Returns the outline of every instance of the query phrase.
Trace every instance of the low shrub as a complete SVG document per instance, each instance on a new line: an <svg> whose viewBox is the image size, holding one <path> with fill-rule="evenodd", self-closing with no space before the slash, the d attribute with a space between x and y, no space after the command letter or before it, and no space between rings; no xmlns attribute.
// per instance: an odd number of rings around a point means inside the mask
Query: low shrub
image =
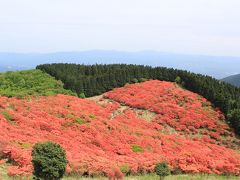
<svg viewBox="0 0 240 180"><path fill-rule="evenodd" d="M141 146L137 145L132 145L132 151L137 153L141 153L144 152L144 151Z"/></svg>
<svg viewBox="0 0 240 180"><path fill-rule="evenodd" d="M65 172L65 169L67 164L66 153L64 149L58 144L51 142L45 142L43 143L38 143L33 147L32 156L32 161L34 169L33 175L37 178L38 178L46 180L57 180L62 178Z"/></svg>
<svg viewBox="0 0 240 180"><path fill-rule="evenodd" d="M166 176L170 175L170 171L167 163L166 162L162 162L157 164L156 165L154 169L155 173L159 176L160 176L160 180L163 180L165 176Z"/></svg>

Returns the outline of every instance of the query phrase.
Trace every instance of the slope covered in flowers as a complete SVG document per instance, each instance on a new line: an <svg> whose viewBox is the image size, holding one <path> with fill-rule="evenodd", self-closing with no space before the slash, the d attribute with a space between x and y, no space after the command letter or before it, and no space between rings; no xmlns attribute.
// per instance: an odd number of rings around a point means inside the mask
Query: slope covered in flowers
<svg viewBox="0 0 240 180"><path fill-rule="evenodd" d="M8 169L8 173L11 177L17 174L30 175L32 171L31 158L31 152L33 145L37 142L49 140L54 141L62 145L67 153L67 158L69 162L67 169L67 173L76 173L84 175L105 175L109 177L113 177L122 178L123 174L133 173L152 172L156 163L160 161L168 161L172 171L178 172L197 173L240 174L240 154L234 150L221 145L222 141L213 140L207 133L204 137L208 136L208 140L203 139L200 132L203 128L207 132L221 133L220 130L225 132L224 137L234 139L234 135L223 122L224 118L221 113L207 106L206 110L201 109L202 105L200 102L207 104L209 103L197 95L181 89L170 83L155 81L150 81L145 83L130 85L105 94L106 97L127 104L133 108L123 110L122 113L112 115L120 108L121 104L113 101L106 104L97 104L92 101L75 97L63 95L44 97L30 97L23 99L0 97L0 158L4 159L8 158L12 162L12 166ZM155 120L151 121L147 121L138 117L133 107L149 109L157 114ZM166 111L160 108L161 97L165 91L169 91L170 97L165 97L165 105ZM199 137L190 138L191 129L185 122L191 123ZM195 120L195 116L199 119L201 116L206 121L204 127L195 127L196 122L200 123L203 119ZM166 133L165 128L170 125L176 129L175 133ZM171 125L171 121L185 125L185 130L177 129L178 124ZM183 104L181 106L185 111L178 112L177 105L181 100ZM180 123L183 115L190 117L181 123ZM186 94L186 99L182 99L182 90ZM176 93L176 98L172 95L173 88ZM177 112L180 117L177 121L175 116ZM192 115L192 123L190 120L191 115L186 112L189 111ZM209 116L210 120L204 117ZM170 105L174 107L170 110ZM0 163L5 163L1 159ZM194 103L198 98L198 102Z"/></svg>
<svg viewBox="0 0 240 180"><path fill-rule="evenodd" d="M123 103L133 108L141 109L145 109L150 111L156 113L156 118L152 121L164 126L169 126L179 133L192 138L196 140L200 140L211 143L215 143L224 145L228 147L239 148L240 141L232 137L236 136L226 123L224 115L216 108L214 109L211 104L204 98L199 95L183 89L176 84L163 81L154 80L141 83L128 85L122 88L118 88L105 94L105 98L113 99L118 102Z"/></svg>

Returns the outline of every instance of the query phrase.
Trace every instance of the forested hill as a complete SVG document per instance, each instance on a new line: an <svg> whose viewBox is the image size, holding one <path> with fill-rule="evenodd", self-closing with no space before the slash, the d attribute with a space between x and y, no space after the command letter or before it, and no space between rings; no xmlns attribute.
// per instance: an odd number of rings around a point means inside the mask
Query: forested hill
<svg viewBox="0 0 240 180"><path fill-rule="evenodd" d="M60 81L56 81L55 78L54 78L47 74L39 70L25 70L27 71L8 72L4 73L0 73L0 95L3 96L12 97L16 96L18 98L23 98L23 97L31 95L36 96L43 96L59 94L75 95L75 93L73 93L69 90L65 90L63 87L63 83Z"/></svg>
<svg viewBox="0 0 240 180"><path fill-rule="evenodd" d="M215 106L220 108L225 114L229 122L239 135L240 133L240 89L229 84L222 82L211 77L192 73L185 71L160 67L155 67L136 65L115 64L109 65L88 65L66 64L46 64L37 66L37 68L55 77L55 78L64 82L65 88L70 89L75 92L81 97L87 96L88 97L101 94L114 88L123 86L127 83L141 82L150 79L156 79L180 83L185 88L193 92L195 92L203 96L214 104Z"/></svg>
<svg viewBox="0 0 240 180"><path fill-rule="evenodd" d="M235 86L240 87L240 74L235 75L229 76L223 79L222 80Z"/></svg>

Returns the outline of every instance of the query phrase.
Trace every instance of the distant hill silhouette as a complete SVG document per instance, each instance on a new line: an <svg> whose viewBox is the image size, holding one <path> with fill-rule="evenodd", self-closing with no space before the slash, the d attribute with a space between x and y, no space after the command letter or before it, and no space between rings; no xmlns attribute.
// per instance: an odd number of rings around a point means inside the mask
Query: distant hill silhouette
<svg viewBox="0 0 240 180"><path fill-rule="evenodd" d="M235 86L240 87L240 74L238 74L236 75L229 76L227 77L222 79L222 80L231 84Z"/></svg>
<svg viewBox="0 0 240 180"><path fill-rule="evenodd" d="M92 51L68 52L46 53L0 53L0 66L5 68L9 66L17 66L13 69L21 70L26 69L31 69L39 64L52 63L66 63L89 64L110 64L115 63L134 64L138 64L156 66L161 66L180 69L187 70L193 72L212 76L219 79L235 74L240 73L239 66L240 68L240 57L207 56L177 54L152 51L143 51L133 52L96 50L90 50Z"/></svg>
<svg viewBox="0 0 240 180"><path fill-rule="evenodd" d="M22 70L33 69L31 67L27 68L28 67L14 66L0 66L0 72L14 71L18 70Z"/></svg>

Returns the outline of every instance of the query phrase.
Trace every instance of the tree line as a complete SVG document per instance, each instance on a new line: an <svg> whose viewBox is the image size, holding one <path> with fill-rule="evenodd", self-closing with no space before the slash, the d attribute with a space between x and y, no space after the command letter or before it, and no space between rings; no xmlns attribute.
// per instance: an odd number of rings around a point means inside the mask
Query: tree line
<svg viewBox="0 0 240 180"><path fill-rule="evenodd" d="M113 64L109 65L98 64L94 65L67 64L45 64L35 67L53 76L58 80L60 80L64 83L64 87L71 90L79 95L79 97L89 97L101 94L114 88L123 86L127 83L131 83L142 82L148 79L154 79L175 82L180 83L185 88L193 92L200 94L214 104L214 105L222 110L226 116L229 124L233 127L238 135L240 135L240 89L227 83L218 80L212 77L193 73L187 71L170 68L160 67L155 67L139 65Z"/></svg>

